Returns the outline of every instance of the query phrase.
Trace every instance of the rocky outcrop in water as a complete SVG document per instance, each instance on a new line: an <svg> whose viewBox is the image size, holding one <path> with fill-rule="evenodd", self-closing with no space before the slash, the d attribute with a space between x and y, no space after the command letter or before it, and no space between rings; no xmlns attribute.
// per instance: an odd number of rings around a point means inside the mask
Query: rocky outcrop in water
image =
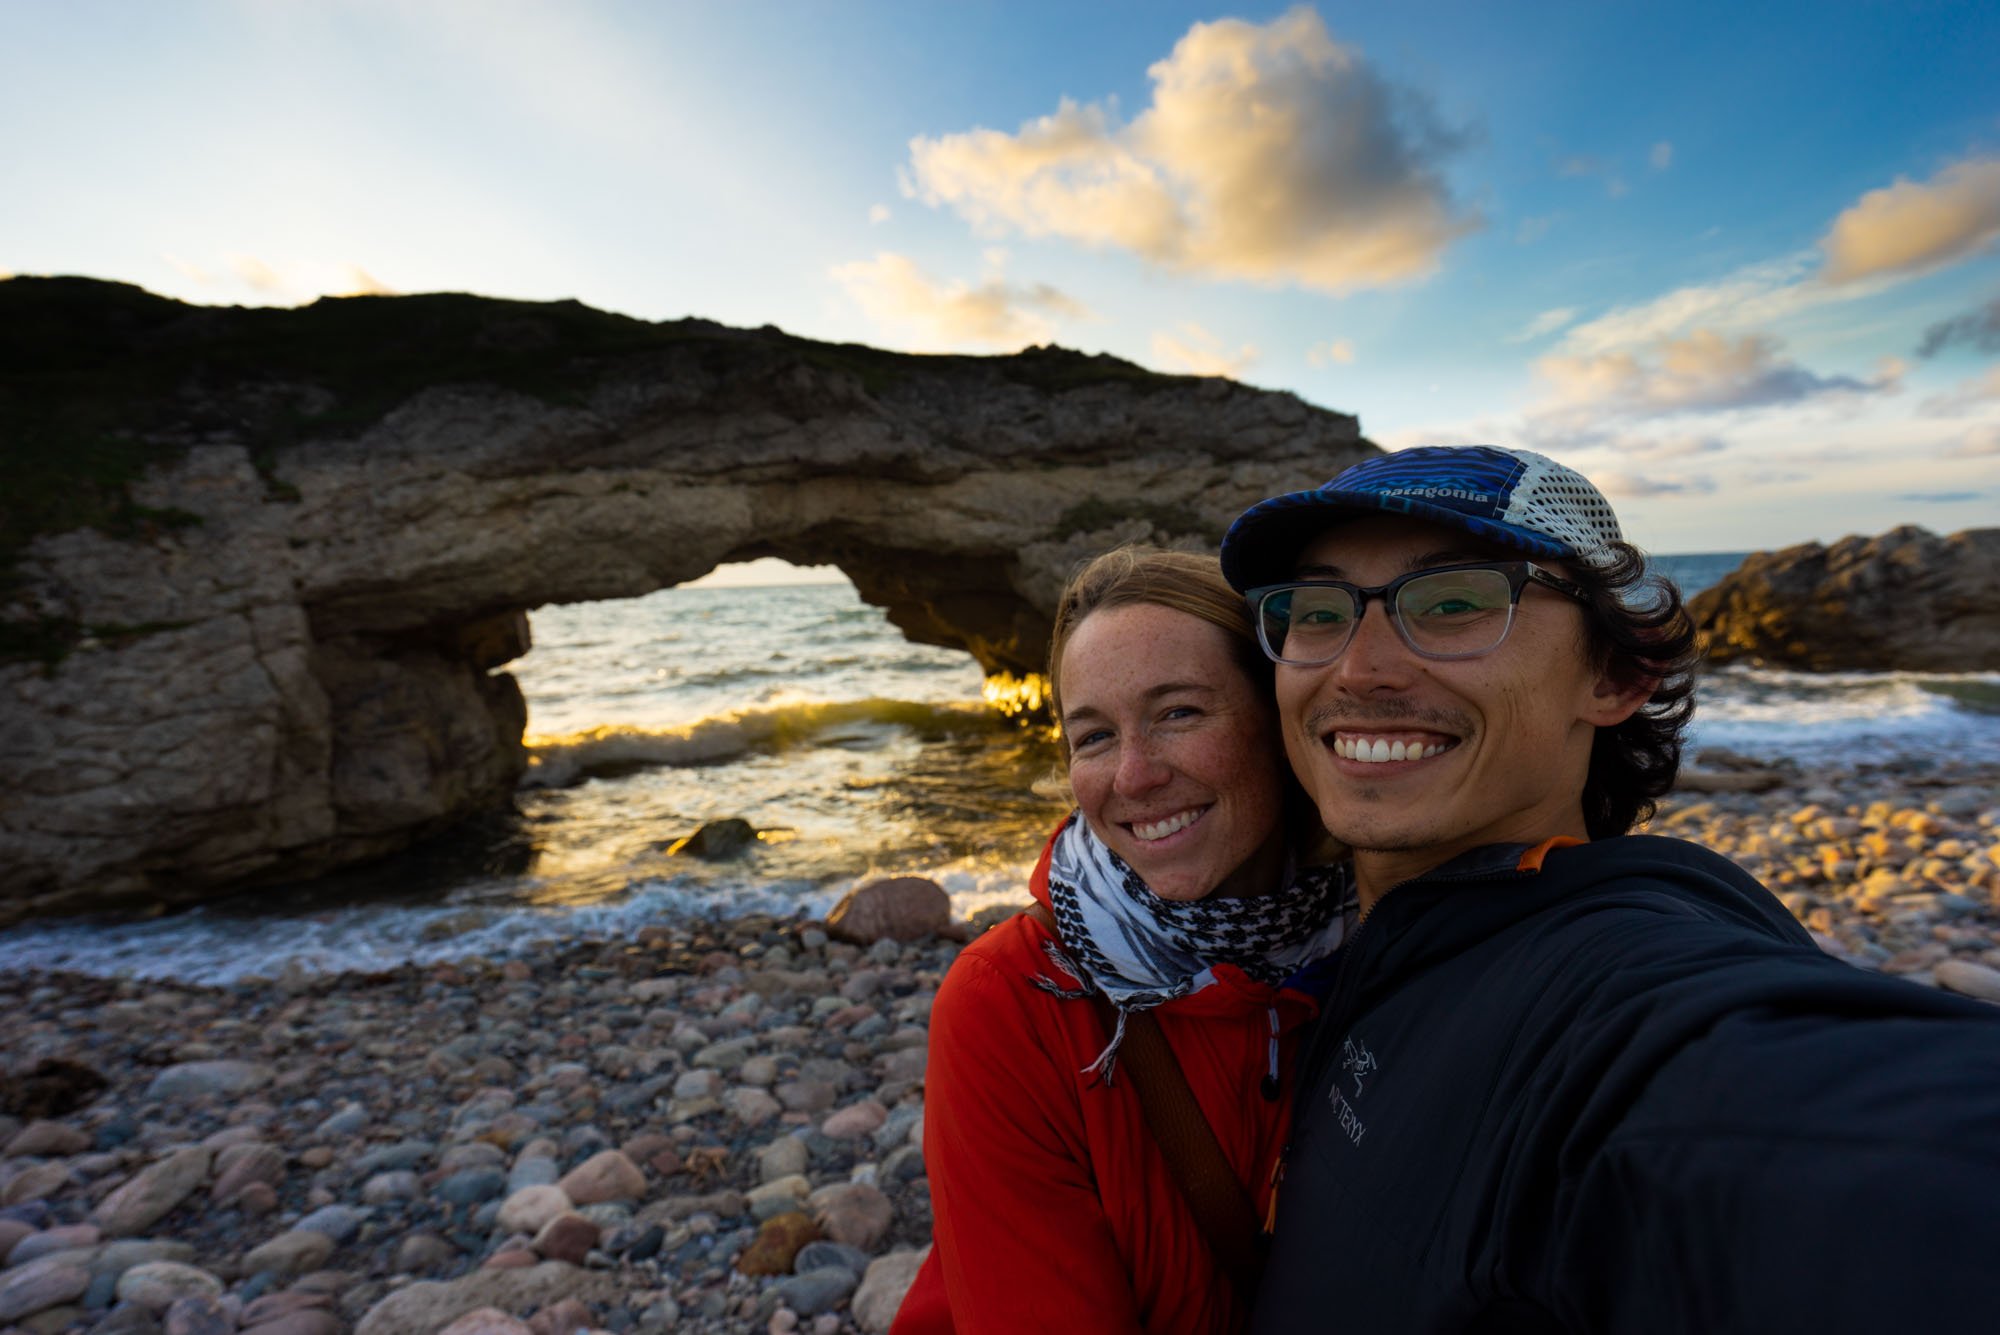
<svg viewBox="0 0 2000 1335"><path fill-rule="evenodd" d="M1921 527L1903 526L1873 538L1847 537L1829 546L1813 543L1751 555L1736 571L1689 600L1711 664L1732 662L1815 671L1847 670L1988 671L2000 669L2000 529L1975 529L1941 537Z"/></svg>
<svg viewBox="0 0 2000 1335"><path fill-rule="evenodd" d="M1044 347L1009 357L908 356L690 320L651 325L568 303L531 304L450 295L326 300L301 310L201 309L89 279L0 281L0 427L9 477L0 516L0 914L187 900L380 855L505 800L523 766L520 691L498 668L527 648L526 611L548 603L636 596L754 556L835 564L912 639L966 649L992 675L1039 667L1060 582L1079 558L1123 539L1213 542L1241 507L1268 494L1322 480L1370 450L1352 418L1222 380L1154 375L1119 360Z"/></svg>

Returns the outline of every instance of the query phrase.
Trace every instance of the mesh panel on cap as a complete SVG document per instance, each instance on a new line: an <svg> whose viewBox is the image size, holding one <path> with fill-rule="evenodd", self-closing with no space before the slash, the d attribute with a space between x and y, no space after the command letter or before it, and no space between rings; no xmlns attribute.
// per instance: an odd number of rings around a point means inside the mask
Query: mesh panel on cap
<svg viewBox="0 0 2000 1335"><path fill-rule="evenodd" d="M1526 465L1526 471L1514 487L1504 517L1509 522L1546 534L1569 545L1581 559L1594 560L1603 556L1608 545L1623 539L1616 515L1598 489L1578 472L1536 453L1524 450L1509 450Z"/></svg>

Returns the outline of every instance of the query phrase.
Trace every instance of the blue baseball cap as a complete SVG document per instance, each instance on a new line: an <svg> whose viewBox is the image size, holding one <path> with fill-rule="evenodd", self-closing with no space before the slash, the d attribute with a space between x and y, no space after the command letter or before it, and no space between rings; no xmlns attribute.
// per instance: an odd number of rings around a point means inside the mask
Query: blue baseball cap
<svg viewBox="0 0 2000 1335"><path fill-rule="evenodd" d="M1533 556L1592 565L1605 561L1622 535L1615 512L1596 486L1574 470L1532 451L1479 445L1419 447L1376 455L1346 469L1321 487L1274 497L1252 506L1235 521L1222 542L1220 557L1224 577L1238 592L1291 578L1298 553L1312 537L1347 518L1374 513L1399 514L1448 526Z"/></svg>

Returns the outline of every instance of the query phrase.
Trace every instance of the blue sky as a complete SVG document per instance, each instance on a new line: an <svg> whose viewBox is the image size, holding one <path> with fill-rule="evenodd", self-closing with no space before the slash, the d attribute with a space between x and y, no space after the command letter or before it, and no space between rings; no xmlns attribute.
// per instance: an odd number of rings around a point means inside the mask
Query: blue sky
<svg viewBox="0 0 2000 1335"><path fill-rule="evenodd" d="M758 3L258 2L11 4L0 5L0 271L117 277L190 301L289 305L332 292L453 290L587 303L652 319L691 315L912 350L1004 351L1048 340L1169 370L1228 374L1350 413L1383 445L1482 440L1540 448L1600 480L1640 545L1663 552L1759 547L1918 523L1943 531L2000 521L2000 7L1989 4L1354 4L1283 5Z"/></svg>

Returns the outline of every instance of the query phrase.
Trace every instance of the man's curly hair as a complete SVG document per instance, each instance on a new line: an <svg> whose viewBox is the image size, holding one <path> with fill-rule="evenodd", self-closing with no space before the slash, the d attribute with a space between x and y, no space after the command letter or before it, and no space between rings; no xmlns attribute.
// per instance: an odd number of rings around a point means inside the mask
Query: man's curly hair
<svg viewBox="0 0 2000 1335"><path fill-rule="evenodd" d="M1694 671L1698 658L1695 626L1678 588L1666 577L1648 568L1643 554L1627 543L1614 543L1610 560L1568 565L1565 573L1588 594L1587 640L1595 663L1621 688L1653 683L1647 701L1622 724L1597 730L1582 798L1586 827L1592 839L1624 834L1653 815L1659 798L1672 787L1678 773L1685 732L1694 711Z"/></svg>

